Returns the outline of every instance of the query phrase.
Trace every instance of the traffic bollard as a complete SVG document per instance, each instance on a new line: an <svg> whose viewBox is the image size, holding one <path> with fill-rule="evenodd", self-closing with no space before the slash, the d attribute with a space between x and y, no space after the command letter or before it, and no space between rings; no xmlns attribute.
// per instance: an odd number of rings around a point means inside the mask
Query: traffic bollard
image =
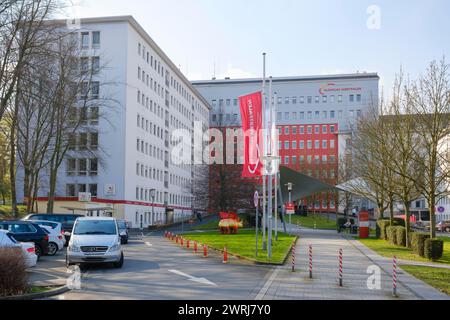
<svg viewBox="0 0 450 320"><path fill-rule="evenodd" d="M225 246L224 251L223 263L226 264L228 263L228 254L227 249Z"/></svg>
<svg viewBox="0 0 450 320"><path fill-rule="evenodd" d="M182 248L184 245L184 239L182 236L180 242L181 240L180 245Z"/></svg>
<svg viewBox="0 0 450 320"><path fill-rule="evenodd" d="M179 237L177 234L176 239L176 244L180 243L179 242Z"/></svg>
<svg viewBox="0 0 450 320"><path fill-rule="evenodd" d="M295 272L295 242L292 246L292 272Z"/></svg>
<svg viewBox="0 0 450 320"><path fill-rule="evenodd" d="M205 243L203 246L203 257L206 258L208 257L208 251L207 246Z"/></svg>
<svg viewBox="0 0 450 320"><path fill-rule="evenodd" d="M190 249L190 241L188 238L187 243L187 249Z"/></svg>
<svg viewBox="0 0 450 320"><path fill-rule="evenodd" d="M342 287L343 287L343 251L341 248L339 251L339 286Z"/></svg>
<svg viewBox="0 0 450 320"><path fill-rule="evenodd" d="M397 297L397 258L398 257L394 256L393 261L393 296L396 297Z"/></svg>
<svg viewBox="0 0 450 320"><path fill-rule="evenodd" d="M311 280L313 277L313 249L311 244L309 247L309 276Z"/></svg>
<svg viewBox="0 0 450 320"><path fill-rule="evenodd" d="M194 243L194 253L197 253L198 251L198 245L196 241Z"/></svg>

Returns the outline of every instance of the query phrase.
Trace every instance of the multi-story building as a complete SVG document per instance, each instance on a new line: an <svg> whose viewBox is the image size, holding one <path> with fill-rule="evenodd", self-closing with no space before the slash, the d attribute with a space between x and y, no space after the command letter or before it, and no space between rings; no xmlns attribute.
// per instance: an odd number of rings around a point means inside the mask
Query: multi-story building
<svg viewBox="0 0 450 320"><path fill-rule="evenodd" d="M175 165L171 160L171 132L176 129L184 129L194 134L194 121L200 121L208 125L210 106L175 65L139 24L130 16L122 17L92 18L81 19L81 29L72 32L79 41L82 62L99 66L101 71L96 77L97 89L91 91L97 96L107 95L109 101L114 101L115 107L102 106L103 110L79 110L80 114L90 113L102 116L87 117L90 121L87 129L70 138L75 142L59 172L56 194L55 212L82 212L90 215L105 214L128 220L135 227L145 227L156 224L168 223L190 214L193 206L191 188L195 169L193 165ZM45 212L48 188L48 179L44 176L40 179L39 200L39 211ZM98 157L84 153L85 149L96 150Z"/></svg>
<svg viewBox="0 0 450 320"><path fill-rule="evenodd" d="M355 73L357 74L274 78L272 82L276 111L276 119L279 132L279 151L282 165L295 169L318 179L334 185L337 178L339 161L345 154L348 139L357 127L357 119L365 114L377 108L379 92L379 76L374 73ZM212 106L210 122L211 127L228 127L235 128L241 126L238 97L262 90L262 79L239 79L235 80L227 78L223 80L194 81L193 84ZM310 204L318 210L335 211L337 206L334 197L330 194L316 196Z"/></svg>

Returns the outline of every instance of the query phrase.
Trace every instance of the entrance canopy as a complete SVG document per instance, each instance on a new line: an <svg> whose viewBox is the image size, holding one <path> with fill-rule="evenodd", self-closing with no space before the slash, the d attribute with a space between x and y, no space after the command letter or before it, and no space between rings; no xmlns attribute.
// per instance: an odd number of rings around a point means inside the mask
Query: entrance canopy
<svg viewBox="0 0 450 320"><path fill-rule="evenodd" d="M339 191L339 189L332 185L323 182L312 177L308 176L296 171L286 167L280 167L280 187L282 191L283 200L286 201L289 199L289 192L286 184L293 183L293 189L291 193L293 202L294 201L319 193L324 192L335 191Z"/></svg>

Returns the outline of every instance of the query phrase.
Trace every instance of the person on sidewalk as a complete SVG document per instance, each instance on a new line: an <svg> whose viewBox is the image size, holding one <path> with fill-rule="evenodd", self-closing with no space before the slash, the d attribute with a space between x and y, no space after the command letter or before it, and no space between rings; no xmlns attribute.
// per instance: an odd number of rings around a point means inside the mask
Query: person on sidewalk
<svg viewBox="0 0 450 320"><path fill-rule="evenodd" d="M352 224L350 220L351 219L349 219L348 218L346 223L341 225L339 228L338 233L341 233L343 229L344 230L349 229L351 230L352 226Z"/></svg>

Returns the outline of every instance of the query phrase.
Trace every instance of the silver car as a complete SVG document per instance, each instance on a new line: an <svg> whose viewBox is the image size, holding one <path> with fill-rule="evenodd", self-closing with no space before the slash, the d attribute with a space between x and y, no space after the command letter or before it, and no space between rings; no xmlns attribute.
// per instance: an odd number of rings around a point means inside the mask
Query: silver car
<svg viewBox="0 0 450 320"><path fill-rule="evenodd" d="M123 267L124 257L121 247L121 239L116 219L112 218L78 218L74 225L72 235L67 250L66 261L67 267L74 264L113 263L115 268L119 268Z"/></svg>

